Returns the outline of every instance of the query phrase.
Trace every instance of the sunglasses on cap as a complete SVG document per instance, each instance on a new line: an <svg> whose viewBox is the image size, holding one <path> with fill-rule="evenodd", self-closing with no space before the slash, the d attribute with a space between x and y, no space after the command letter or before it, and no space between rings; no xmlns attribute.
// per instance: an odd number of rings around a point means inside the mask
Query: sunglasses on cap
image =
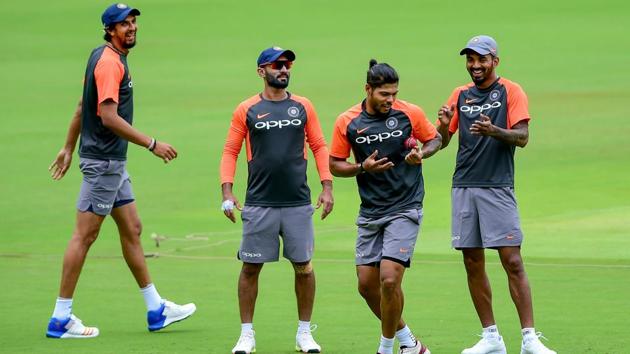
<svg viewBox="0 0 630 354"><path fill-rule="evenodd" d="M262 66L264 66L269 65L272 69L276 70L280 70L284 67L286 67L287 70L291 69L293 63L292 61L282 60L278 60L280 61L276 61L269 63L261 65Z"/></svg>

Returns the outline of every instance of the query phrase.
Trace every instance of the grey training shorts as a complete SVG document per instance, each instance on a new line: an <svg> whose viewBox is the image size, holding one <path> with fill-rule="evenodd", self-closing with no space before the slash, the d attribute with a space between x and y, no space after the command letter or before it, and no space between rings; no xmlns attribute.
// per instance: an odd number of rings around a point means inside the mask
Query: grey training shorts
<svg viewBox="0 0 630 354"><path fill-rule="evenodd" d="M512 187L474 188L458 188L452 188L452 247L457 249L468 248L495 248L511 246L520 246L523 239L514 191Z"/></svg>
<svg viewBox="0 0 630 354"><path fill-rule="evenodd" d="M248 263L262 263L279 261L280 236L282 237L283 251L283 257L294 263L301 263L310 261L313 255L314 237L312 216L314 212L313 206L309 205L290 207L272 207L244 206L241 215L243 226L243 234L240 248L237 255L238 259Z"/></svg>
<svg viewBox="0 0 630 354"><path fill-rule="evenodd" d="M411 260L414 250L423 216L422 209L411 209L398 212L385 216L376 218L372 218L361 216L357 217L358 234L356 245L356 265L378 265L382 259L390 260L401 264L406 267L410 267Z"/></svg>
<svg viewBox="0 0 630 354"><path fill-rule="evenodd" d="M80 169L83 174L83 179L79 196L77 203L77 209L82 212L89 211L102 216L109 215L112 209L129 203L134 201L134 197L131 186L130 177L126 170L126 161L116 160L105 160L85 158L80 158Z"/></svg>

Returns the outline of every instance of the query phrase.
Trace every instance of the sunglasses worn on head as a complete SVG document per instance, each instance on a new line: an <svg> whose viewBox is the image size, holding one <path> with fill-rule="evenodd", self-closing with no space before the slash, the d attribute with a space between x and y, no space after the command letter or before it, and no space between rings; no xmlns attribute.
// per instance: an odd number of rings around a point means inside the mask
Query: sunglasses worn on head
<svg viewBox="0 0 630 354"><path fill-rule="evenodd" d="M283 68L281 67L286 67L287 70L291 69L293 62L291 61L281 60L279 61L275 61L264 65L268 65L271 66L272 69L276 70L280 70Z"/></svg>

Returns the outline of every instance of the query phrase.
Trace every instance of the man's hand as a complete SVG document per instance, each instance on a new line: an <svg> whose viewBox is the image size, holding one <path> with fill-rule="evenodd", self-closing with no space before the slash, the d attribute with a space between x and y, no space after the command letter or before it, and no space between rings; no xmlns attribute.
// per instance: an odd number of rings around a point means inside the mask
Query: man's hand
<svg viewBox="0 0 630 354"><path fill-rule="evenodd" d="M323 204L323 209L321 215L322 220L326 218L328 214L332 211L334 203L332 192L332 181L322 181L323 189L317 200L316 209L319 209Z"/></svg>
<svg viewBox="0 0 630 354"><path fill-rule="evenodd" d="M454 114L455 105L451 105L450 107L446 105L443 105L438 111L438 118L441 124L447 127L449 126L452 118Z"/></svg>
<svg viewBox="0 0 630 354"><path fill-rule="evenodd" d="M410 164L411 165L418 165L422 163L422 159L423 155L421 148L418 144L417 146L412 149L406 156L405 159L406 163Z"/></svg>
<svg viewBox="0 0 630 354"><path fill-rule="evenodd" d="M60 180L65 174L69 168L71 164L72 158L72 151L65 147L60 150L55 159L49 167L48 169L51 173L51 177L55 180Z"/></svg>
<svg viewBox="0 0 630 354"><path fill-rule="evenodd" d="M229 219L234 223L236 222L234 211L234 208L238 209L239 211L243 210L238 200L231 194L227 196L225 194L223 197L222 210L225 216Z"/></svg>
<svg viewBox="0 0 630 354"><path fill-rule="evenodd" d="M164 163L168 163L169 162L177 157L177 152L174 147L167 143L157 141L155 147L152 152L154 155L163 159Z"/></svg>
<svg viewBox="0 0 630 354"><path fill-rule="evenodd" d="M385 171L395 166L390 160L389 162L387 157L376 160L378 154L378 150L375 150L372 154L365 159L362 164L364 171L372 173L380 173Z"/></svg>
<svg viewBox="0 0 630 354"><path fill-rule="evenodd" d="M480 120L476 120L470 127L470 131L472 135L487 136L493 136L496 130L494 125L491 123L491 119L487 115L480 113Z"/></svg>

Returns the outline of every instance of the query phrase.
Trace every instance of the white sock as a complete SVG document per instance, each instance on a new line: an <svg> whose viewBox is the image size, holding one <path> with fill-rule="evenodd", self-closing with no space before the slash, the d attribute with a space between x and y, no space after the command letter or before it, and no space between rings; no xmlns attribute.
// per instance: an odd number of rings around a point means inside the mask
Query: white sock
<svg viewBox="0 0 630 354"><path fill-rule="evenodd" d="M397 331L396 332L396 338L398 339L400 346L410 347L414 347L416 344L417 340L413 334L408 326L405 326L405 327Z"/></svg>
<svg viewBox="0 0 630 354"><path fill-rule="evenodd" d="M482 334L485 338L487 336L494 337L498 337L500 336L497 325L496 324L483 328L482 333Z"/></svg>
<svg viewBox="0 0 630 354"><path fill-rule="evenodd" d="M378 351L378 353L383 354L393 354L394 338L387 338L381 335L380 345Z"/></svg>
<svg viewBox="0 0 630 354"><path fill-rule="evenodd" d="M532 328L522 328L522 334L523 338L527 337L528 336L535 336L535 328L531 327Z"/></svg>
<svg viewBox="0 0 630 354"><path fill-rule="evenodd" d="M73 300L71 297L70 299L66 298L58 297L56 301L54 311L52 315L53 318L61 319L65 319L71 316Z"/></svg>
<svg viewBox="0 0 630 354"><path fill-rule="evenodd" d="M253 323L242 323L241 326L241 333L252 332L253 330Z"/></svg>
<svg viewBox="0 0 630 354"><path fill-rule="evenodd" d="M310 333L311 332L310 327L310 321L298 321L298 333L302 332L306 332Z"/></svg>
<svg viewBox="0 0 630 354"><path fill-rule="evenodd" d="M146 306L148 311L153 311L159 309L163 301L156 289L153 283L151 283L145 287L140 289L145 301Z"/></svg>

